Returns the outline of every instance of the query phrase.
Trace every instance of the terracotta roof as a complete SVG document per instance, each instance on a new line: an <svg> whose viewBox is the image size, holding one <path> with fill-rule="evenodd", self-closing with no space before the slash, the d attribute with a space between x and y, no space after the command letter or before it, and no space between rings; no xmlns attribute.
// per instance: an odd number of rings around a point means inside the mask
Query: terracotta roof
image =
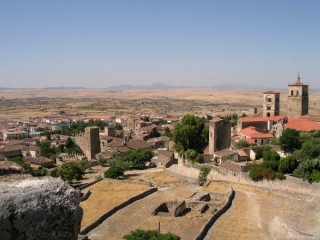
<svg viewBox="0 0 320 240"><path fill-rule="evenodd" d="M245 151L241 150L238 150L237 152L239 156L243 157L247 157L248 156Z"/></svg>
<svg viewBox="0 0 320 240"><path fill-rule="evenodd" d="M255 144L255 140L253 139L241 139L244 140L250 144Z"/></svg>
<svg viewBox="0 0 320 240"><path fill-rule="evenodd" d="M241 165L238 164L230 161L226 161L222 163L221 163L219 167L224 168L230 170L234 172L236 172L240 173L241 171Z"/></svg>
<svg viewBox="0 0 320 240"><path fill-rule="evenodd" d="M269 133L262 133L257 131L255 127L250 127L252 126L245 128L240 131L240 135L241 134L245 135L252 139L260 139L269 138L273 138L273 135Z"/></svg>
<svg viewBox="0 0 320 240"><path fill-rule="evenodd" d="M295 130L307 132L313 130L320 130L320 124L316 122L304 119L296 118L289 118L288 121L287 125L286 123L286 128L295 129Z"/></svg>
<svg viewBox="0 0 320 240"><path fill-rule="evenodd" d="M127 143L127 147L131 148L129 149L135 149L133 150L139 149L148 148L151 146L144 141L142 140L133 140Z"/></svg>
<svg viewBox="0 0 320 240"><path fill-rule="evenodd" d="M174 153L166 150L158 150L158 155L163 155L171 157L173 154Z"/></svg>
<svg viewBox="0 0 320 240"><path fill-rule="evenodd" d="M218 151L213 154L216 156L221 157L230 156L234 154L235 154L235 152L228 149L223 149L225 150Z"/></svg>
<svg viewBox="0 0 320 240"><path fill-rule="evenodd" d="M243 122L257 122L274 121L276 122L283 119L283 117L279 116L274 116L270 117L248 117L240 118L240 121Z"/></svg>

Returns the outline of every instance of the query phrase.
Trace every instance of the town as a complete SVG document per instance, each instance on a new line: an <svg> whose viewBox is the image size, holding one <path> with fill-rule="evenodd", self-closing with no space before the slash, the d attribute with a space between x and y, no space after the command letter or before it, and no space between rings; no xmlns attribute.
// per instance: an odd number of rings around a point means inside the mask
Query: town
<svg viewBox="0 0 320 240"><path fill-rule="evenodd" d="M246 231L278 238L287 238L289 235L306 239L316 239L320 234L317 223L316 216L320 211L316 204L320 197L320 114L310 103L309 88L297 74L296 79L289 84L285 93L273 90L258 91L261 101L247 109L232 111L226 107L219 107L213 111L203 111L207 114L194 113L191 102L186 102L181 115L166 110L169 100L165 99L166 106L161 105L161 100L152 100L162 111L144 112L141 108L137 113L125 116L123 111L118 115L111 115L107 112L103 115L68 112L68 106L54 114L40 116L36 115L12 119L5 116L0 117L0 178L5 189L18 181L32 181L32 179L49 179L54 182L61 179L76 190L83 213L72 214L74 224L71 228L74 234L80 239L131 239L129 234L140 229L160 231L172 239L210 239L223 238L233 227L245 237ZM253 201L267 201L269 195L280 205L265 212L267 220L259 224L243 213L234 213L239 208L244 208L245 200L252 204L253 211L260 213ZM222 221L234 221L239 215L243 217L244 225L226 227ZM25 229L11 229L0 226L0 231L8 236L10 231L29 232ZM301 205L302 209L314 209L314 215L308 210L306 215L296 207L301 200L309 200ZM277 209L282 212L280 216L271 217ZM275 229L266 229L266 225L276 224ZM302 219L306 222L300 225L294 219ZM60 239L74 239L70 235L66 238L61 234ZM238 235L229 232L230 239ZM212 105L206 103L206 108L211 109ZM225 217L224 212L231 212Z"/></svg>

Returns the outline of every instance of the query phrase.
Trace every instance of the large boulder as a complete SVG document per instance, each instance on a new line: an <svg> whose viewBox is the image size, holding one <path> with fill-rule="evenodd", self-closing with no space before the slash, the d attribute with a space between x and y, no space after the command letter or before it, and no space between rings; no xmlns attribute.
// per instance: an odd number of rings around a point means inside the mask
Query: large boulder
<svg viewBox="0 0 320 240"><path fill-rule="evenodd" d="M80 230L80 225L82 217L82 210L79 205L80 201L80 194L71 187L61 180L49 177L42 178L30 178L19 181L7 182L0 182L0 235L1 240L60 240L64 239L69 240L77 239L77 236Z"/></svg>

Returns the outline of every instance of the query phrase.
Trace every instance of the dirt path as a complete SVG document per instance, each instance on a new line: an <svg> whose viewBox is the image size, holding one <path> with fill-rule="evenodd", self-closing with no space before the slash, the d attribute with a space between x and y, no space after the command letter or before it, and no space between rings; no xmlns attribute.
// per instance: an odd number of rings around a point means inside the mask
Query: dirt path
<svg viewBox="0 0 320 240"><path fill-rule="evenodd" d="M241 240L254 239L319 239L320 233L320 207L316 200L305 201L289 198L270 192L237 185L235 185L236 196L230 209L216 222L207 235L206 240L233 239Z"/></svg>

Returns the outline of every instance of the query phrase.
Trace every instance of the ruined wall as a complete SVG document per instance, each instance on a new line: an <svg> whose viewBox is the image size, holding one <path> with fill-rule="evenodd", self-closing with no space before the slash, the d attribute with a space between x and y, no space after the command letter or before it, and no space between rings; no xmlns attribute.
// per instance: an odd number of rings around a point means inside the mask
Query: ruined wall
<svg viewBox="0 0 320 240"><path fill-rule="evenodd" d="M309 195L311 196L320 197L320 183L315 183L311 184L301 179L290 176L286 176L287 179L283 181L279 180L275 180L271 181L265 180L256 182L250 179L248 175L244 173L238 173L234 174L231 170L227 172L225 169L214 167L210 172L207 178L208 180L219 181L226 181L231 182L262 188L273 191L273 190L282 192L283 193L295 194L295 195L305 199ZM178 176L183 176L183 178L192 181L192 179L196 180L199 175L199 169L189 166L183 165L183 160L179 159L177 160L182 163L179 165L174 165L169 168L165 170Z"/></svg>
<svg viewBox="0 0 320 240"><path fill-rule="evenodd" d="M82 210L79 205L80 201L80 194L61 180L48 177L42 178L31 178L20 181L8 182L0 182L0 239L3 240L58 240L71 240L76 239L80 229L80 225L82 217Z"/></svg>

